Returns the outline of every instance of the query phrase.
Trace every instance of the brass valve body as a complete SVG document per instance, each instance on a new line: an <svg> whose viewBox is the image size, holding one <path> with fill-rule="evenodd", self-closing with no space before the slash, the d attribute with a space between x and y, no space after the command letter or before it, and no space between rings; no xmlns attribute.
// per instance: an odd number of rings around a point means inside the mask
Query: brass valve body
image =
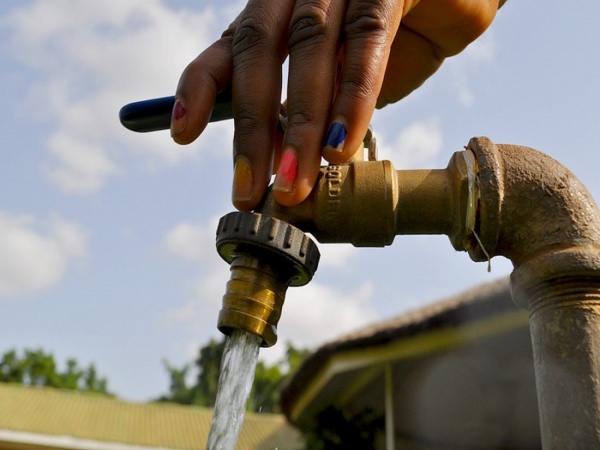
<svg viewBox="0 0 600 450"><path fill-rule="evenodd" d="M351 243L356 246L379 247L391 244L396 235L419 234L444 234L448 236L455 249L464 251L470 248L475 221L477 197L475 156L469 151L460 151L453 155L446 169L422 170L395 170L390 161L358 161L342 165L329 165L321 168L315 187L308 198L302 204L292 207L280 207L269 191L258 211L293 224L315 236L320 243Z"/></svg>

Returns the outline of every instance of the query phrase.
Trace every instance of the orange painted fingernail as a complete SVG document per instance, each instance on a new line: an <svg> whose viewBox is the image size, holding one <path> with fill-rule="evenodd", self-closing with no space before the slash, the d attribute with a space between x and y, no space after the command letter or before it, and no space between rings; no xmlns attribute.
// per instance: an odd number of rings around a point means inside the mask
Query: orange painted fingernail
<svg viewBox="0 0 600 450"><path fill-rule="evenodd" d="M181 100L177 99L174 105L172 113L170 130L171 132L171 136L173 136L184 131L187 125L187 118L186 116L187 112Z"/></svg>
<svg viewBox="0 0 600 450"><path fill-rule="evenodd" d="M278 170L273 186L272 190L288 193L294 191L295 183L298 173L298 159L293 149L289 148L282 153Z"/></svg>
<svg viewBox="0 0 600 450"><path fill-rule="evenodd" d="M244 202L252 200L253 196L253 174L249 160L244 155L238 155L235 160L232 194L232 200L235 202Z"/></svg>

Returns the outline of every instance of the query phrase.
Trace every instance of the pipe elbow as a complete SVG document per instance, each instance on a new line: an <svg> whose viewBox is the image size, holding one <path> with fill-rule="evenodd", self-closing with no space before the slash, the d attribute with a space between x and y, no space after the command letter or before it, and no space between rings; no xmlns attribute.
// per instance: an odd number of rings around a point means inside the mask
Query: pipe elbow
<svg viewBox="0 0 600 450"><path fill-rule="evenodd" d="M509 145L497 145L487 138L472 138L468 146L476 156L478 167L479 189L479 203L475 230L480 240L471 240L470 255L473 260L482 261L494 256L501 255L511 260L515 268L513 278L523 278L540 277L549 280L570 275L579 277L593 275L598 278L600 271L600 212L588 190L568 169L549 156L528 147Z"/></svg>

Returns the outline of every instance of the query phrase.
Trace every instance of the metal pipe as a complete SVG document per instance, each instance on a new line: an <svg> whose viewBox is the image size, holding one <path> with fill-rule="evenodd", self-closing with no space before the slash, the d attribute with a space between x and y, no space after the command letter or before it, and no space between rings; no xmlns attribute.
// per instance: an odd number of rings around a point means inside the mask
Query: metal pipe
<svg viewBox="0 0 600 450"><path fill-rule="evenodd" d="M469 252L473 260L483 260L488 256L503 255L513 262L514 270L511 276L511 288L514 302L529 310L540 416L543 449L600 448L600 213L590 194L571 172L548 156L529 148L506 145L494 145L488 138L471 139L469 147L477 156L480 185L479 232L481 244L475 243Z"/></svg>
<svg viewBox="0 0 600 450"><path fill-rule="evenodd" d="M496 145L486 138L473 138L464 152L456 152L445 170L395 171L390 162L358 162L345 166L330 166L323 168L315 189L307 201L297 207L284 209L267 196L261 210L309 231L321 242L350 242L358 246L388 246L397 234L447 234L456 250L467 251L474 261L485 261L499 254L511 260L515 269L511 277L511 287L515 303L529 310L540 412L542 438L544 449L585 448L600 448L600 213L590 194L570 171L548 156L530 148L510 145Z"/></svg>

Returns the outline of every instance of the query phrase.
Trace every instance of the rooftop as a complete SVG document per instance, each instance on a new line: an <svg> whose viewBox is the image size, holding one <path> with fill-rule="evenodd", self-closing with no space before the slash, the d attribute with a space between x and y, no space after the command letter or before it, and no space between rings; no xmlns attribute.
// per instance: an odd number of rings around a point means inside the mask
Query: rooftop
<svg viewBox="0 0 600 450"><path fill-rule="evenodd" d="M166 403L154 403L142 404L130 403L101 395L54 389L0 383L0 449L102 449L106 450L177 449L185 450L203 448L207 439L212 417L212 409ZM288 424L282 415L247 413L237 446L237 450L264 449L298 449L303 448L300 434Z"/></svg>

